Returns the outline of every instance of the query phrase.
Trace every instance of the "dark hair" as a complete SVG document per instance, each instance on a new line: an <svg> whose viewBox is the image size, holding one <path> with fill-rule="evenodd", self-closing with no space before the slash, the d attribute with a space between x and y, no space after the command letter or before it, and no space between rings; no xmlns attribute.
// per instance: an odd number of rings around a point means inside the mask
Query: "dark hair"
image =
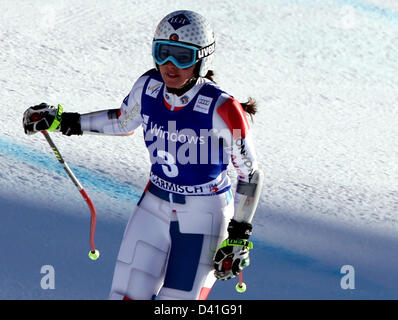
<svg viewBox="0 0 398 320"><path fill-rule="evenodd" d="M247 102L241 103L242 106L244 111L248 114L250 115L252 121L253 121L253 117L257 112L257 102L251 97L249 97ZM208 71L204 78L205 78L213 82L215 82L214 80L214 76L215 74L213 70L208 70Z"/></svg>

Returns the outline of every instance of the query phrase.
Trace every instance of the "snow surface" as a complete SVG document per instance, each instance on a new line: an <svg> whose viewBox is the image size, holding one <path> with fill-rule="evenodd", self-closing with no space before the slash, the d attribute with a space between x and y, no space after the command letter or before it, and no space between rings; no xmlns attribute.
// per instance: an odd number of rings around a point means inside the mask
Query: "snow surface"
<svg viewBox="0 0 398 320"><path fill-rule="evenodd" d="M85 112L118 107L138 77L154 65L150 53L152 35L158 21L169 12L183 8L194 10L208 17L215 29L217 42L214 66L217 83L241 101L252 95L260 106L252 127L260 163L265 173L265 185L254 222L255 248L252 253L252 264L244 274L249 289L242 296L234 292L235 281L217 282L208 298L215 299L398 299L398 164L398 3L392 0L334 0L170 1L99 1L1 0L0 45L0 124L0 254L0 299L107 299L115 261L125 224L148 179L149 160L140 131L131 137L104 137L89 135L70 137L52 134L53 139L93 200L98 212L96 243L102 254L97 262L88 261L89 211L80 196L53 156L42 135L25 136L21 124L22 114L27 107L44 101L53 104L61 103L68 112ZM56 289L42 290L40 268L48 264L54 266L56 274ZM355 290L342 290L340 267L351 264L355 270Z"/></svg>

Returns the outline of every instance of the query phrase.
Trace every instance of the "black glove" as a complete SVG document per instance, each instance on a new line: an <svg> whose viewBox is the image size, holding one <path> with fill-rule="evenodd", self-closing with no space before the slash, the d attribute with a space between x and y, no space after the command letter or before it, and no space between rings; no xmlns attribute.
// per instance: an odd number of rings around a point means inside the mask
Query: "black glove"
<svg viewBox="0 0 398 320"><path fill-rule="evenodd" d="M30 107L24 112L23 119L23 126L26 134L31 135L44 130L52 131L59 130L65 135L81 135L82 133L80 122L80 114L76 113L67 113L63 112L62 106L58 104L58 107L51 106L45 103L43 103Z"/></svg>
<svg viewBox="0 0 398 320"><path fill-rule="evenodd" d="M246 267L250 264L249 254L249 250L253 248L253 243L247 240L252 233L252 226L250 223L242 222L238 222L232 219L228 227L229 237L224 241L222 243L220 247L215 254L214 261L215 274L216 278L223 280L231 279L237 275Z"/></svg>
<svg viewBox="0 0 398 320"><path fill-rule="evenodd" d="M57 108L53 106L49 106L49 105L45 103L41 103L41 104L33 106L29 108L24 112L23 119L23 125L25 134L31 135L44 130L48 130L53 123L57 112Z"/></svg>

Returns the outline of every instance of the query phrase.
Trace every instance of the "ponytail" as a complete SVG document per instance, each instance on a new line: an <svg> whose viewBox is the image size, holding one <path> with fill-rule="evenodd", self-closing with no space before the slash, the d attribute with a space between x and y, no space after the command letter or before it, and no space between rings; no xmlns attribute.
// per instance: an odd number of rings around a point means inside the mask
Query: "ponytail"
<svg viewBox="0 0 398 320"><path fill-rule="evenodd" d="M251 97L249 97L247 102L241 104L245 112L250 115L252 121L253 121L253 117L257 112L257 102Z"/></svg>
<svg viewBox="0 0 398 320"><path fill-rule="evenodd" d="M250 115L252 121L253 121L253 117L257 112L257 102L251 97L249 97L247 102L241 103L243 109L246 113ZM205 78L213 82L215 82L214 80L214 76L215 74L213 70L209 70L204 78Z"/></svg>

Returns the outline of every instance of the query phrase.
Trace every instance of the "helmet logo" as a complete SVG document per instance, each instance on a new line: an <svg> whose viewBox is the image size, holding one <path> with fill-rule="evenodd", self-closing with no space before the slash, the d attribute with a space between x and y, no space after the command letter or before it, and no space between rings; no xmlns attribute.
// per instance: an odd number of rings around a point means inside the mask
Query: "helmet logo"
<svg viewBox="0 0 398 320"><path fill-rule="evenodd" d="M176 41L180 40L179 39L179 38L178 34L174 33L170 35L169 40Z"/></svg>
<svg viewBox="0 0 398 320"><path fill-rule="evenodd" d="M175 29L173 30L177 30L182 27L186 25L190 24L190 22L188 18L183 14L179 14L179 15L173 17L168 20L168 21L173 28Z"/></svg>
<svg viewBox="0 0 398 320"><path fill-rule="evenodd" d="M202 59L210 55L214 52L215 48L215 42L214 42L208 46L205 47L200 49L198 52L198 59Z"/></svg>

